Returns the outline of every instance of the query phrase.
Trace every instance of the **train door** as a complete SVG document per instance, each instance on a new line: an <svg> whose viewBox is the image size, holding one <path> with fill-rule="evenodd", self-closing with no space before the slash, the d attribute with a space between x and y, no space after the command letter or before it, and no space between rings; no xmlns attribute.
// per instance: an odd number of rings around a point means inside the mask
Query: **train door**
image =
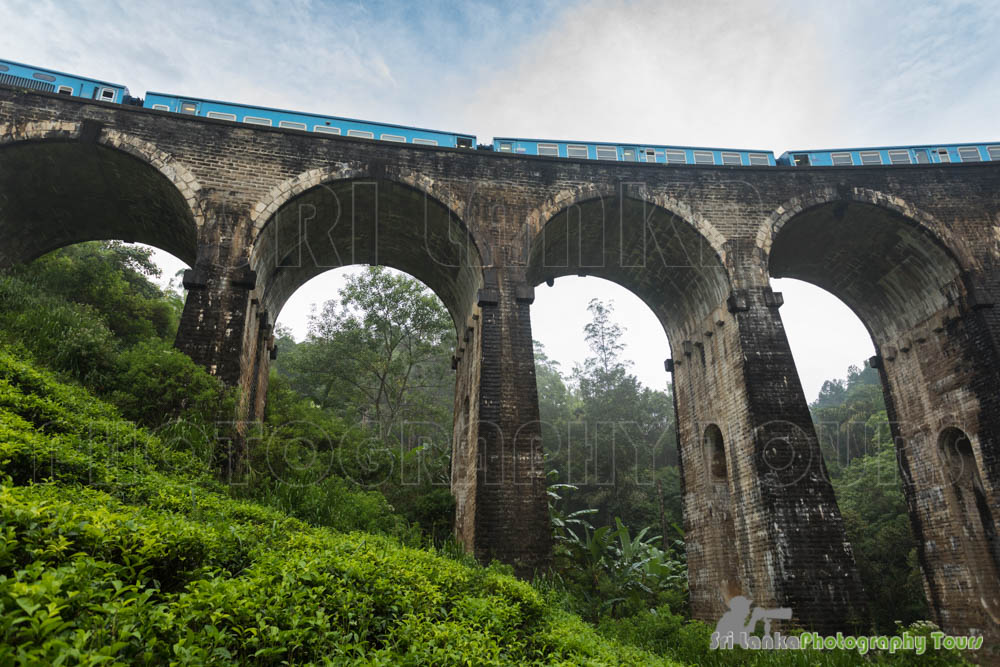
<svg viewBox="0 0 1000 667"><path fill-rule="evenodd" d="M116 102L116 92L114 88L103 86L94 86L93 99L101 101L112 102Z"/></svg>
<svg viewBox="0 0 1000 667"><path fill-rule="evenodd" d="M637 161L637 156L636 149L632 147L624 147L623 150L623 161L628 162Z"/></svg>
<svg viewBox="0 0 1000 667"><path fill-rule="evenodd" d="M653 148L644 148L640 150L640 161L651 162L655 162L655 152Z"/></svg>
<svg viewBox="0 0 1000 667"><path fill-rule="evenodd" d="M198 115L198 103L193 101L181 100L179 105L178 112L182 114L191 115Z"/></svg>
<svg viewBox="0 0 1000 667"><path fill-rule="evenodd" d="M917 164L929 164L931 160L927 149L922 148L913 149Z"/></svg>

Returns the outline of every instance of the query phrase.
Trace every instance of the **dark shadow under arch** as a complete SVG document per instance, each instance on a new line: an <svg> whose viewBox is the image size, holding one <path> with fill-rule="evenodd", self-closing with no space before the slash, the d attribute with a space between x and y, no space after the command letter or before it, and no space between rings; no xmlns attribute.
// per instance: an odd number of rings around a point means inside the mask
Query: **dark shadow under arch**
<svg viewBox="0 0 1000 667"><path fill-rule="evenodd" d="M612 196L595 198L568 206L546 221L533 240L529 251L527 278L534 285L566 275L594 275L619 284L635 294L653 310L671 340L679 337L674 334L685 326L701 321L728 296L730 283L727 271L714 248L690 221L653 203L629 197Z"/></svg>
<svg viewBox="0 0 1000 667"><path fill-rule="evenodd" d="M125 152L99 144L71 141L25 141L0 146L0 260L0 267L27 262L55 249L83 241L100 240L120 240L143 243L165 250L190 265L194 265L197 251L197 225L189 206L174 184L153 166Z"/></svg>
<svg viewBox="0 0 1000 667"><path fill-rule="evenodd" d="M768 259L770 276L795 278L819 286L836 296L852 309L869 331L877 345L884 344L950 306L960 303L966 293L961 268L951 253L923 226L899 213L879 206L851 201L835 201L805 209L789 219L776 233Z"/></svg>
<svg viewBox="0 0 1000 667"><path fill-rule="evenodd" d="M251 262L263 288L262 306L274 319L293 292L310 279L330 269L357 264L384 265L410 274L428 286L443 302L454 320L457 334L463 333L475 306L477 292L483 285L483 259L478 246L465 225L455 214L434 198L409 186L387 179L351 179L327 183L310 189L285 203L264 225L255 239Z"/></svg>

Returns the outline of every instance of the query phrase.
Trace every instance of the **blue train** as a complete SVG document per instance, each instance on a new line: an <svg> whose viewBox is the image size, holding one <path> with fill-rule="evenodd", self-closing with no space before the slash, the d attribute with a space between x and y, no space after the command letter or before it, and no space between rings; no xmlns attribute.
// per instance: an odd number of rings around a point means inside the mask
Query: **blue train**
<svg viewBox="0 0 1000 667"><path fill-rule="evenodd" d="M649 162L665 164L707 164L741 166L774 166L776 162L772 151L758 150L710 148L643 144L618 144L510 138L495 138L492 147L497 152L567 158L635 162Z"/></svg>
<svg viewBox="0 0 1000 667"><path fill-rule="evenodd" d="M107 102L125 104L132 100L126 87L122 85L41 68L5 60L0 60L0 84L75 96Z"/></svg>
<svg viewBox="0 0 1000 667"><path fill-rule="evenodd" d="M906 164L934 164L958 162L1000 161L1000 142L984 143L947 144L861 148L789 151L782 154L777 161L778 165L797 166L868 166Z"/></svg>
<svg viewBox="0 0 1000 667"><path fill-rule="evenodd" d="M0 59L0 84L82 97L111 103L140 105L150 109L255 125L384 141L453 148L490 150L501 153L570 159L743 167L862 166L1000 161L1000 142L789 151L775 158L773 151L646 144L572 141L501 137L486 145L477 145L475 135L419 128L168 94L148 92L144 99L132 98L125 86Z"/></svg>
<svg viewBox="0 0 1000 667"><path fill-rule="evenodd" d="M450 133L413 127L298 112L197 98L148 92L142 105L148 108L249 124L395 142L456 148L475 148L476 140L474 135Z"/></svg>

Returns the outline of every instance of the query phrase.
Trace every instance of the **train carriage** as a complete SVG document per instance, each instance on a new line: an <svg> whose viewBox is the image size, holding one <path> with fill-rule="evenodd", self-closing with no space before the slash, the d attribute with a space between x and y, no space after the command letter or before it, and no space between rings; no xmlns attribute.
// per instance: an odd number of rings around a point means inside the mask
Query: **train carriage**
<svg viewBox="0 0 1000 667"><path fill-rule="evenodd" d="M514 138L494 138L493 150L503 153L582 159L669 164L698 164L732 166L774 166L776 162L772 151L758 150L657 145L647 144L618 144Z"/></svg>
<svg viewBox="0 0 1000 667"><path fill-rule="evenodd" d="M948 144L837 149L788 151L779 156L777 164L787 166L868 166L910 164L934 164L991 161L1000 161L1000 142L986 143Z"/></svg>
<svg viewBox="0 0 1000 667"><path fill-rule="evenodd" d="M457 148L474 148L476 144L475 135L459 134L400 125L382 123L256 106L199 98L152 92L147 92L143 106L151 109L255 125L395 142Z"/></svg>
<svg viewBox="0 0 1000 667"><path fill-rule="evenodd" d="M8 60L0 60L0 84L75 96L113 103L126 103L129 99L129 91L124 85L64 73L50 69L40 68Z"/></svg>

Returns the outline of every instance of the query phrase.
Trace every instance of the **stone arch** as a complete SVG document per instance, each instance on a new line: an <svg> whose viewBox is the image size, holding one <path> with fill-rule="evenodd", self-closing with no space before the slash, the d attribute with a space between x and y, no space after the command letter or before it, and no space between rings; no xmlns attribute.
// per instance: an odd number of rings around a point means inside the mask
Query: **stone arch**
<svg viewBox="0 0 1000 667"><path fill-rule="evenodd" d="M482 247L457 213L427 191L407 182L384 177L374 178L354 167L342 165L331 169L316 169L298 176L272 190L272 199L255 205L255 230L250 261L259 278L261 307L274 320L290 295L309 279L333 268L356 264L380 264L401 270L419 279L441 298L454 320L457 334L464 332L476 307L476 293L484 285Z"/></svg>
<svg viewBox="0 0 1000 667"><path fill-rule="evenodd" d="M736 596L744 594L744 587L740 578L738 561L733 551L737 542L734 515L730 490L730 478L727 448L722 431L716 423L709 423L704 428L702 438L704 461L705 482L709 489L706 512L708 528L707 533L703 538L703 544L709 546L714 561L713 570L721 576L717 583L720 601L724 603Z"/></svg>
<svg viewBox="0 0 1000 667"><path fill-rule="evenodd" d="M682 201L663 192L652 192L643 184L631 184L622 183L617 186L604 183L586 183L576 188L561 191L552 195L528 214L527 219L530 234L534 237L541 231L544 225L562 211L588 202L610 200L623 196L656 206L684 220L700 233L724 262L726 256L725 247L726 239L709 221Z"/></svg>
<svg viewBox="0 0 1000 667"><path fill-rule="evenodd" d="M713 481L724 480L728 478L728 466L726 461L726 457L724 439L721 430L716 424L713 423L708 425L705 429L703 440L705 451L705 457L707 464L707 468Z"/></svg>
<svg viewBox="0 0 1000 667"><path fill-rule="evenodd" d="M949 234L945 225L929 214L903 199L877 190L858 187L848 188L822 187L809 190L788 200L774 210L759 227L755 239L756 246L768 255L775 239L788 222L807 210L824 205L850 202L872 205L895 213L933 238L966 268L977 265L974 253L956 236Z"/></svg>
<svg viewBox="0 0 1000 667"><path fill-rule="evenodd" d="M981 487L987 504L996 509L997 472L987 464L994 459L997 445L997 353L980 310L973 274L981 268L973 253L938 220L904 200L874 190L829 188L809 192L777 209L758 231L757 243L770 276L796 278L824 288L851 308L868 329L878 352L872 363L878 367L926 593L933 618L949 632L967 632L974 628L992 637L999 633L997 607L979 603L981 599L1000 600L996 586L975 573L998 559L991 539L961 540L971 524L982 534L999 532L995 509L989 513L989 521L963 522L964 511L960 503L947 501L953 491L941 473L947 462L938 431L949 424L962 423L966 440L980 443L984 467ZM946 502L926 503L923 498L936 498Z"/></svg>
<svg viewBox="0 0 1000 667"><path fill-rule="evenodd" d="M527 253L527 280L535 285L566 275L593 275L621 285L635 294L654 311L673 344L687 332L693 330L728 296L731 282L726 265L722 237L708 222L685 207L655 195L633 196L629 190L625 195L608 187L589 186L579 192L554 198L531 214L528 222L535 231ZM538 221L540 216L548 216L540 225Z"/></svg>
<svg viewBox="0 0 1000 667"><path fill-rule="evenodd" d="M345 162L324 167L314 168L291 177L273 187L258 201L251 207L250 218L256 234L280 208L293 198L313 188L334 182L355 179L376 179L371 169L362 164ZM464 219L465 202L449 190L440 186L433 178L421 173L408 171L397 170L390 174L383 174L380 178L386 177L424 193L459 218Z"/></svg>
<svg viewBox="0 0 1000 667"><path fill-rule="evenodd" d="M88 138L86 122L32 122L17 126L0 126L0 232L7 239L0 253L0 266L28 261L57 248L82 241L114 239L143 242L165 250L193 265L197 252L197 237L202 218L196 202L200 184L186 167L150 143L117 130L97 128L95 136Z"/></svg>
<svg viewBox="0 0 1000 667"><path fill-rule="evenodd" d="M926 322L941 310L958 306L969 298L964 272L977 261L963 244L950 235L939 221L899 198L863 188L843 189L825 188L815 190L793 199L778 208L758 230L756 242L764 256L766 270L774 277L791 277L815 284L840 298L862 321L878 346L895 343L905 332L922 323L934 328L939 324ZM923 303L923 308L913 308L914 303Z"/></svg>

